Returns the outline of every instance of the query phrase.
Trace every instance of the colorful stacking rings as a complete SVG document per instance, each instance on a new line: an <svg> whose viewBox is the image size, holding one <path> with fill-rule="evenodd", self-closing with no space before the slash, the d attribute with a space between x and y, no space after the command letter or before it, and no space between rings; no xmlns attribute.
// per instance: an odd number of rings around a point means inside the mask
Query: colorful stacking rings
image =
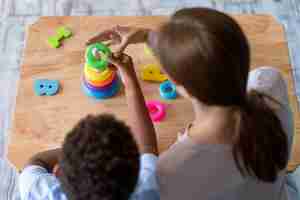
<svg viewBox="0 0 300 200"><path fill-rule="evenodd" d="M108 84L104 86L98 87L93 85L89 83L84 79L83 80L84 83L87 88L93 91L106 90L107 90L112 87L110 86L112 85L119 81L117 77L116 79L114 79Z"/></svg>
<svg viewBox="0 0 300 200"><path fill-rule="evenodd" d="M108 60L109 55L111 54L111 50L105 45L101 43L96 43L87 47L86 54L86 61L88 65L97 70L102 71L106 69L109 63ZM95 54L95 53L98 53L102 56L99 58L97 58Z"/></svg>
<svg viewBox="0 0 300 200"><path fill-rule="evenodd" d="M113 71L111 69L107 68L104 71L100 72L96 72L92 70L90 70L89 66L88 68L88 64L85 64L84 71L85 76L87 80L94 81L102 81L106 80L111 76Z"/></svg>
<svg viewBox="0 0 300 200"><path fill-rule="evenodd" d="M86 84L86 82L82 82L82 86L83 90L86 94L88 96L98 99L105 99L113 96L118 92L120 87L120 83L117 78L113 83L105 88L98 90L100 89L92 88L94 89L89 88Z"/></svg>
<svg viewBox="0 0 300 200"><path fill-rule="evenodd" d="M103 99L111 97L115 95L119 91L120 87L120 81L118 76L116 72L108 61L108 57L111 53L109 48L103 44L99 43L96 43L89 46L86 51L86 62L84 67L84 71L81 84L83 90L86 95L98 99Z"/></svg>
<svg viewBox="0 0 300 200"><path fill-rule="evenodd" d="M168 80L169 81L166 81L161 84L160 85L159 89L160 95L162 98L167 99L175 99L177 97L176 86L176 85L172 83L172 82Z"/></svg>
<svg viewBox="0 0 300 200"><path fill-rule="evenodd" d="M113 70L111 76L106 79L107 80L101 81L97 81L87 80L84 76L84 80L91 85L93 85L95 87L103 87L110 84L116 77L117 75L118 74L114 71Z"/></svg>
<svg viewBox="0 0 300 200"><path fill-rule="evenodd" d="M159 122L163 120L165 116L165 106L161 103L157 101L151 100L153 101L148 101L147 100L146 105L150 114L150 116L153 122Z"/></svg>

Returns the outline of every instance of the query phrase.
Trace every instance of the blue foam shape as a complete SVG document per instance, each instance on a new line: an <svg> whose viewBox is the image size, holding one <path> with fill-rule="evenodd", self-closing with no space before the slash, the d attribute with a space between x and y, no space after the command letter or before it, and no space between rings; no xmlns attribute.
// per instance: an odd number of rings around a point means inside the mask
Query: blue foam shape
<svg viewBox="0 0 300 200"><path fill-rule="evenodd" d="M92 97L96 99L105 99L109 98L113 96L119 91L120 87L120 81L118 80L119 81L115 81L110 87L105 90L96 91L92 90L91 90L85 85L83 81L82 82L82 88L84 92L87 96Z"/></svg>
<svg viewBox="0 0 300 200"><path fill-rule="evenodd" d="M173 99L177 98L177 96L176 85L172 83L172 82L168 80L169 81L166 81L160 84L159 88L160 94L161 97L165 99ZM166 90L171 89L171 91L168 91Z"/></svg>
<svg viewBox="0 0 300 200"><path fill-rule="evenodd" d="M39 79L38 79L34 81L34 91L36 95L41 96L45 95L48 96L52 96L58 93L60 86L59 81L57 80Z"/></svg>

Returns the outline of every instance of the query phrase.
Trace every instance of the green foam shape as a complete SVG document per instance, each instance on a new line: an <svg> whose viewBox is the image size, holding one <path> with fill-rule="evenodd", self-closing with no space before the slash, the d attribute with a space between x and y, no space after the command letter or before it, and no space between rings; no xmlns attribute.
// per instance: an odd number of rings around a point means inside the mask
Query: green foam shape
<svg viewBox="0 0 300 200"><path fill-rule="evenodd" d="M72 36L72 34L71 30L66 27L62 26L63 27L59 27L56 32L57 34L58 39L60 40L64 38L68 38Z"/></svg>
<svg viewBox="0 0 300 200"><path fill-rule="evenodd" d="M48 43L51 47L56 48L58 48L60 45L59 39L57 37L53 36L48 38Z"/></svg>

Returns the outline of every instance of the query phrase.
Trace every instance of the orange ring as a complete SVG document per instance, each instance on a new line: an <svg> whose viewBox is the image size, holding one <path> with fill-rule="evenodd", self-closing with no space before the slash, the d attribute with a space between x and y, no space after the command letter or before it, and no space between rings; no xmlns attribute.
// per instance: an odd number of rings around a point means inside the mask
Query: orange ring
<svg viewBox="0 0 300 200"><path fill-rule="evenodd" d="M87 82L91 85L95 87L103 87L109 84L114 80L116 76L116 72L114 71L112 71L111 76L107 79L104 81L93 81L85 78L86 82Z"/></svg>
<svg viewBox="0 0 300 200"><path fill-rule="evenodd" d="M111 69L107 68L103 71L99 73L100 72L95 72L95 71L90 69L88 65L89 64L85 64L84 70L84 74L86 78L86 79L94 81L104 81L110 77L112 73L112 70Z"/></svg>

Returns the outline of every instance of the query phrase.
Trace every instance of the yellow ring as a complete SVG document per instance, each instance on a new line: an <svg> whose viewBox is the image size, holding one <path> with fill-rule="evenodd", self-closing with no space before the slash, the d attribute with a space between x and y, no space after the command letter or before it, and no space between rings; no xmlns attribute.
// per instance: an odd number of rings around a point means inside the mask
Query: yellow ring
<svg viewBox="0 0 300 200"><path fill-rule="evenodd" d="M100 72L95 72L95 71L90 69L87 64L86 65L85 63L84 72L86 79L93 81L103 81L109 78L112 74L113 73L111 69L108 68L104 70L105 71L98 73Z"/></svg>

